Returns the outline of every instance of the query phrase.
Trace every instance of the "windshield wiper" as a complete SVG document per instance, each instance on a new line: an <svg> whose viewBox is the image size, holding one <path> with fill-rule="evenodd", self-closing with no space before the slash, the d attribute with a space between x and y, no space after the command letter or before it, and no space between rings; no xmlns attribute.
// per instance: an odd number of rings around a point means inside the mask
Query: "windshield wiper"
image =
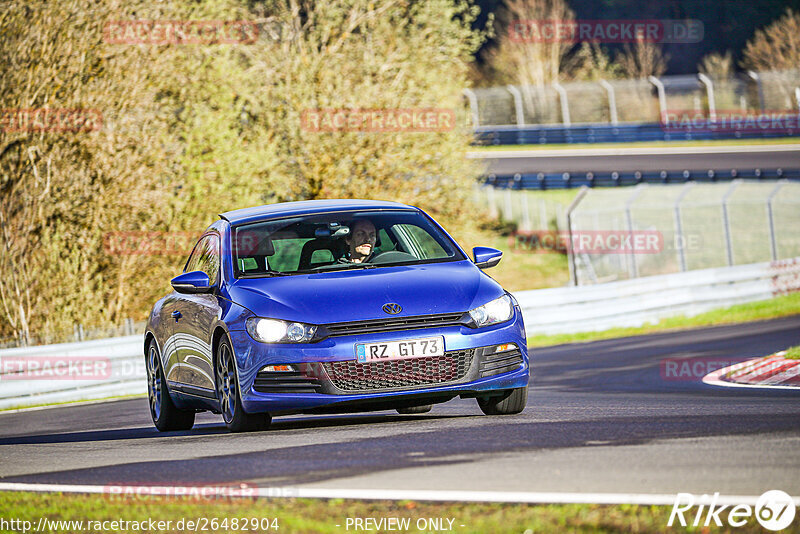
<svg viewBox="0 0 800 534"><path fill-rule="evenodd" d="M290 273L287 273L273 270L270 270L258 273L246 274L239 274L239 278L254 278L271 277L286 276L290 276Z"/></svg>
<svg viewBox="0 0 800 534"><path fill-rule="evenodd" d="M319 269L303 271L304 272L313 273L317 273L334 272L344 270L369 269L373 269L378 267L378 265L371 264L365 263L342 263L340 264L333 264L329 266L325 266Z"/></svg>

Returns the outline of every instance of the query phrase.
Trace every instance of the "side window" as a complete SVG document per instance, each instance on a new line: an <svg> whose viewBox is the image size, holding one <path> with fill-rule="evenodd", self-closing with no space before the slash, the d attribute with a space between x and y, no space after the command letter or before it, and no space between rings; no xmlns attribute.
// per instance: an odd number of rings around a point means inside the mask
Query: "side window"
<svg viewBox="0 0 800 534"><path fill-rule="evenodd" d="M268 259L270 268L279 271L292 271L297 269L300 261L301 252L305 243L311 239L307 238L291 237L281 239L277 239L273 240L273 246L276 253Z"/></svg>
<svg viewBox="0 0 800 534"><path fill-rule="evenodd" d="M378 237L375 249L375 255L396 249L396 245L385 229L381 228L378 232L377 237Z"/></svg>
<svg viewBox="0 0 800 534"><path fill-rule="evenodd" d="M195 246L187 262L183 271L184 273L199 270L197 266L198 261L204 242L207 238L203 236L198 242Z"/></svg>
<svg viewBox="0 0 800 534"><path fill-rule="evenodd" d="M436 240L425 230L418 226L410 224L398 224L393 228L399 233L409 242L410 248L410 252L421 259L435 259L448 257L448 254Z"/></svg>
<svg viewBox="0 0 800 534"><path fill-rule="evenodd" d="M214 234L203 237L197 244L188 261L184 272L197 271L202 271L207 274L212 285L216 283L219 270L219 238Z"/></svg>

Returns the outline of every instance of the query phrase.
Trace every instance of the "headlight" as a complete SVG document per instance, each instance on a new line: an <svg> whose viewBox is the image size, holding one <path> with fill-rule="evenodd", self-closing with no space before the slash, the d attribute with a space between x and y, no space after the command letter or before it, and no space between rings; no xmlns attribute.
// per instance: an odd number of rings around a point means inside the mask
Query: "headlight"
<svg viewBox="0 0 800 534"><path fill-rule="evenodd" d="M313 325L295 322L291 323L279 320L255 317L252 317L246 320L246 328L248 332L255 340L266 343L277 343L281 342L296 343L308 342L314 337L317 327Z"/></svg>
<svg viewBox="0 0 800 534"><path fill-rule="evenodd" d="M477 327L481 327L504 322L510 319L513 315L513 311L514 305L509 295L504 295L482 306L470 310L469 313Z"/></svg>

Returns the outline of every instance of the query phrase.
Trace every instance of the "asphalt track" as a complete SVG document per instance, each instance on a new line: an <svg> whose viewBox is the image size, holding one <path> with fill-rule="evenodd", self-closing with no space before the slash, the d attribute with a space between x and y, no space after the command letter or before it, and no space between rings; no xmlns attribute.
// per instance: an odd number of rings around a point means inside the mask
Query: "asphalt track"
<svg viewBox="0 0 800 534"><path fill-rule="evenodd" d="M472 158L485 160L486 172L498 174L552 172L628 172L652 170L680 171L685 170L695 171L737 169L793 169L800 168L800 145L785 145L772 148L768 146L732 146L691 148L677 147L634 149L610 148L579 150L560 149L543 152L535 150L523 151L504 151L495 153L477 152L471 154Z"/></svg>
<svg viewBox="0 0 800 534"><path fill-rule="evenodd" d="M800 495L800 392L725 388L702 384L700 375L686 380L667 379L660 364L665 358L709 358L737 362L800 343L800 315L771 321L553 347L533 351L534 378L527 409L518 416L490 417L481 415L474 400L458 400L436 406L428 415L402 416L392 412L335 416L299 416L276 419L270 431L235 435L227 433L218 416L201 414L193 431L159 434L152 426L144 399L0 414L0 481L67 484L217 484L239 482L269 486L317 488L645 493L714 493L755 496L773 488Z"/></svg>

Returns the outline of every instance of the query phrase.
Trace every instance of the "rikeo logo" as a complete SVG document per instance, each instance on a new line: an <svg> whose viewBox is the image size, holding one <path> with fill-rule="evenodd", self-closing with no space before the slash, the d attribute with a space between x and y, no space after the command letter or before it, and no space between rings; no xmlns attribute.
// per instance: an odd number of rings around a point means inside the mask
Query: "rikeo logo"
<svg viewBox="0 0 800 534"><path fill-rule="evenodd" d="M667 526L672 527L676 520L680 526L707 527L713 525L719 527L724 526L724 522L733 527L741 527L746 525L753 516L762 527L771 531L778 531L786 528L793 522L796 512L795 500L785 492L778 490L770 490L761 495L758 499L754 508L747 504L723 505L719 503L719 493L714 493L713 497L704 495L698 499L694 495L687 493L678 493L671 511ZM697 507L696 511L692 509Z"/></svg>

